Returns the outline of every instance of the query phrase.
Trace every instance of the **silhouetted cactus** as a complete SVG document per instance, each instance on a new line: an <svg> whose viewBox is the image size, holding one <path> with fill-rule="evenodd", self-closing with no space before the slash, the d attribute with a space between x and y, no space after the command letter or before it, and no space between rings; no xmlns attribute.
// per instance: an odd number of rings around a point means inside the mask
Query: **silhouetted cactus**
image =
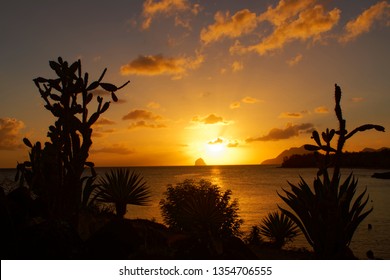
<svg viewBox="0 0 390 280"><path fill-rule="evenodd" d="M39 190L45 200L52 216L77 223L77 214L81 204L82 181L81 177L85 166L91 167L93 172L93 163L87 161L92 143L92 126L110 106L110 101L103 102L103 97L97 96L97 107L93 113L87 108L94 96L93 91L100 88L111 93L112 99L115 103L118 99L115 92L127 85L129 81L119 87L102 81L107 69L105 69L98 80L90 83L88 73L82 74L80 59L70 65L59 56L58 61L49 61L50 66L58 77L54 79L50 79L39 77L33 80L41 95L45 103L45 108L50 111L56 119L55 123L49 127L48 136L51 142L46 142L43 150L39 141L34 146L25 137L24 142L30 149L30 160L17 166L29 185L35 191Z"/></svg>
<svg viewBox="0 0 390 280"><path fill-rule="evenodd" d="M327 130L321 134L322 141L317 131L312 132L312 137L317 145L305 145L306 149L312 151L325 151L325 161L321 166L313 185L312 190L302 178L300 183L296 186L290 183L291 192L283 189L285 196L279 195L292 211L279 207L283 213L290 217L299 227L304 234L308 242L313 248L318 258L330 259L352 257L349 255L349 245L354 233L359 225L367 216L372 210L372 208L364 212L364 209L368 201L368 197L364 199L366 189L354 200L358 181L353 178L352 174L340 185L340 169L344 144L349 139L357 132L373 129L380 131L384 131L384 127L378 125L366 124L355 129L348 133L346 129L346 122L343 118L340 102L341 102L341 90L339 86L335 84L335 111L339 124L339 130ZM331 153L334 153L334 168L332 178L328 174L329 161ZM333 148L330 143L335 135L338 135L337 147Z"/></svg>

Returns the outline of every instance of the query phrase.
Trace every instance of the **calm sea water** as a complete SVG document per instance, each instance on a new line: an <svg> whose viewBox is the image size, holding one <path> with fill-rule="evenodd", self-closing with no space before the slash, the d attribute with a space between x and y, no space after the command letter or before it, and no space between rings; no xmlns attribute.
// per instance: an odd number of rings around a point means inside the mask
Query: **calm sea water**
<svg viewBox="0 0 390 280"><path fill-rule="evenodd" d="M223 190L232 189L232 198L237 198L239 202L240 215L244 222L242 229L247 232L252 226L260 223L261 219L267 215L270 211L277 210L277 205L285 205L276 193L284 188L289 189L287 181L295 184L299 182L301 176L311 185L316 174L316 169L284 169L273 166L246 165L242 166L203 166L197 167L193 166L179 167L130 167L142 175L152 190L152 201L150 206L128 206L127 218L135 218L154 219L159 222L163 222L160 213L159 203L168 184L175 184L186 179L206 179L219 186ZM358 194L366 188L369 195L368 206L374 207L374 211L364 220L356 232L351 244L351 248L358 257L364 258L368 249L374 251L376 257L390 259L390 180L383 180L371 178L373 172L381 172L385 170L356 169L352 171L359 181ZM310 248L304 237L300 236L289 246ZM0 184L5 177L12 178L15 174L15 170L0 170ZM110 168L96 168L98 174L103 174ZM346 177L352 170L344 169L342 179ZM372 224L372 229L368 231L368 224Z"/></svg>

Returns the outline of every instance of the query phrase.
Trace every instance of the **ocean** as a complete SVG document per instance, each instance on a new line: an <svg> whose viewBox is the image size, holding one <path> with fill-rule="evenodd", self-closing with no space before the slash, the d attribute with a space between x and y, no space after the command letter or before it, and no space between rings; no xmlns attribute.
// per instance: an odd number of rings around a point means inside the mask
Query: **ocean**
<svg viewBox="0 0 390 280"><path fill-rule="evenodd" d="M159 203L163 196L168 184L174 185L187 179L201 180L206 179L219 186L222 191L228 189L232 190L232 199L238 199L240 217L245 221L241 229L247 233L252 226L260 223L261 219L270 212L278 209L278 205L285 206L282 200L278 197L277 192L282 193L282 188L289 189L288 181L296 185L302 176L311 186L318 170L309 168L299 169L280 168L275 166L251 165L240 165L238 166L180 166L158 167L128 167L136 172L141 174L151 190L152 199L149 206L128 206L126 218L134 218L153 219L159 222L163 223L159 207ZM360 258L365 259L367 250L372 250L377 258L390 259L390 180L375 179L370 176L375 172L382 172L386 170L360 169L343 169L342 174L342 180L352 172L359 182L357 194L362 192L366 187L369 198L367 208L372 206L374 210L361 224L355 233L350 246L355 254ZM298 248L302 247L310 248L302 234L288 246ZM15 174L15 170L3 168L0 172L0 183L6 178L12 179ZM95 169L98 174L103 174L111 168L99 167ZM372 229L368 230L368 224L372 224Z"/></svg>

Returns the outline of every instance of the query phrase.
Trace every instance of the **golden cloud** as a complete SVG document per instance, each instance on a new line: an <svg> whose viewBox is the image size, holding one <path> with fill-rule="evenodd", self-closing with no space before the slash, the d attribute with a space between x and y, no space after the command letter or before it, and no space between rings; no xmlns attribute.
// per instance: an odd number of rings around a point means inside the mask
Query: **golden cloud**
<svg viewBox="0 0 390 280"><path fill-rule="evenodd" d="M165 128L166 126L165 124L161 124L160 122L163 118L162 116L158 115L155 114L149 111L138 109L137 109L130 112L121 118L124 120L131 120L133 121L128 128L130 129L141 128Z"/></svg>
<svg viewBox="0 0 390 280"><path fill-rule="evenodd" d="M151 0L147 0L144 2L143 9L143 17L145 18L142 24L142 28L147 30L150 26L152 22L153 18L159 14L166 15L168 15L174 12L180 11L184 11L190 9L190 7L187 0L165 0L157 1Z"/></svg>
<svg viewBox="0 0 390 280"><path fill-rule="evenodd" d="M166 128L166 125L157 123L152 123L144 121L145 120L141 120L130 124L130 127L129 125L128 129L143 128Z"/></svg>
<svg viewBox="0 0 390 280"><path fill-rule="evenodd" d="M214 114L211 114L206 117L202 118L200 118L197 116L196 116L192 118L192 122L197 122L205 124L228 124L228 122L226 121L221 117Z"/></svg>
<svg viewBox="0 0 390 280"><path fill-rule="evenodd" d="M329 109L328 108L324 106L320 106L320 107L315 108L315 113L321 114L325 114L329 113Z"/></svg>
<svg viewBox="0 0 390 280"><path fill-rule="evenodd" d="M231 67L232 67L232 71L235 72L242 71L244 67L242 62L236 61L234 61Z"/></svg>
<svg viewBox="0 0 390 280"><path fill-rule="evenodd" d="M217 144L221 144L225 141L222 140L224 139L218 138L213 141L209 141L208 144L213 145Z"/></svg>
<svg viewBox="0 0 390 280"><path fill-rule="evenodd" d="M246 139L247 144L248 143L256 141L275 141L287 139L291 138L295 136L299 136L299 134L312 132L313 128L314 130L314 125L310 123L304 123L302 124L295 125L291 124L287 124L286 128L284 129L274 128L269 131L269 133L263 136L255 138L250 138Z"/></svg>
<svg viewBox="0 0 390 280"><path fill-rule="evenodd" d="M297 15L297 14L313 5L315 2L315 0L281 0L275 8L272 8L272 6L269 6L266 12L265 12L258 17L259 21L268 21L274 25L279 26L290 20Z"/></svg>
<svg viewBox="0 0 390 280"><path fill-rule="evenodd" d="M171 58L167 58L162 55L149 55L145 56L141 55L129 63L125 65L121 66L120 71L122 75L144 75L151 76L167 74L168 75L172 75L174 79L179 79L186 75L188 69L195 69L199 67L202 63L204 59L202 55L197 54L195 58L183 57Z"/></svg>
<svg viewBox="0 0 390 280"><path fill-rule="evenodd" d="M279 116L279 118L303 118L303 113L299 112L282 112Z"/></svg>
<svg viewBox="0 0 390 280"><path fill-rule="evenodd" d="M14 150L23 147L22 142L22 137L20 134L20 130L24 128L24 124L23 122L13 118L0 118L0 150Z"/></svg>
<svg viewBox="0 0 390 280"><path fill-rule="evenodd" d="M270 9L263 14L259 16L259 20L270 20L274 25L273 32L259 43L251 46L244 46L238 41L230 48L230 52L233 53L243 54L249 52L257 52L260 56L272 51L283 48L285 44L295 40L305 41L311 39L316 40L320 39L322 34L331 30L339 21L341 11L336 8L330 11L326 11L322 5L308 6L314 1L306 1L302 4L295 3L295 6L287 5L285 1L280 1L279 4L282 8L275 8L278 10L289 9L285 12L281 12L280 17L275 20L268 14L275 14L274 10Z"/></svg>
<svg viewBox="0 0 390 280"><path fill-rule="evenodd" d="M232 109L236 109L241 107L241 102L243 103L250 104L254 104L259 102L261 101L257 99L249 96L247 96L243 98L242 97L241 101L236 101L230 104L230 108Z"/></svg>
<svg viewBox="0 0 390 280"><path fill-rule="evenodd" d="M293 66L297 64L302 60L303 56L302 54L298 54L298 55L294 57L287 61L286 61L289 66Z"/></svg>
<svg viewBox="0 0 390 280"><path fill-rule="evenodd" d="M340 38L340 42L345 43L350 41L354 39L360 35L368 32L371 28L375 21L381 21L379 20L389 19L390 15L390 4L385 1L381 1L374 5L369 8L362 13L355 19L348 22L345 27L345 34Z"/></svg>
<svg viewBox="0 0 390 280"><path fill-rule="evenodd" d="M215 23L207 27L202 29L200 36L201 41L206 44L219 40L225 37L232 38L236 38L249 33L254 30L257 26L257 21L256 14L251 12L247 9L243 9L243 10L236 12L232 17L228 11L224 13L219 11L214 15Z"/></svg>
<svg viewBox="0 0 390 280"><path fill-rule="evenodd" d="M138 119L147 120L153 120L153 121L162 119L162 117L153 113L152 112L140 109L137 109L130 112L121 118L124 120L140 120Z"/></svg>
<svg viewBox="0 0 390 280"><path fill-rule="evenodd" d="M95 125L111 125L115 124L115 122L111 120L110 120L102 117L98 119L94 124Z"/></svg>

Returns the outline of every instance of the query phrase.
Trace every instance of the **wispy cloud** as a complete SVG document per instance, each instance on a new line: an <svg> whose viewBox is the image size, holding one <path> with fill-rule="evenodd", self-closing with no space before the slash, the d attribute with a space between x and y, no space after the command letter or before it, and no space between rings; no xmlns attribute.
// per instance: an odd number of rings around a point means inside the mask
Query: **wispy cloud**
<svg viewBox="0 0 390 280"><path fill-rule="evenodd" d="M219 138L216 139L212 141L209 141L208 144L213 145L218 144L222 144L224 142L223 139Z"/></svg>
<svg viewBox="0 0 390 280"><path fill-rule="evenodd" d="M299 54L294 57L286 61L287 64L292 67L293 66L297 64L302 60L303 56L302 54Z"/></svg>
<svg viewBox="0 0 390 280"><path fill-rule="evenodd" d="M372 27L376 21L387 21L387 25L389 23L388 19L390 18L390 4L386 1L380 1L367 9L354 19L349 21L346 25L344 34L340 38L340 42L346 43L365 33L369 32Z"/></svg>
<svg viewBox="0 0 390 280"><path fill-rule="evenodd" d="M163 120L163 117L159 115L153 113L149 111L140 109L137 109L130 112L121 118L124 120L128 120L132 121L129 126L128 128L130 129L141 128L164 128L167 126L159 121Z"/></svg>
<svg viewBox="0 0 390 280"><path fill-rule="evenodd" d="M241 107L241 103L250 104L254 104L260 102L261 102L261 100L248 96L246 96L239 101L235 101L230 104L230 108L232 109L236 109Z"/></svg>
<svg viewBox="0 0 390 280"><path fill-rule="evenodd" d="M95 125L111 125L115 124L115 122L109 119L102 117L98 119L94 124Z"/></svg>
<svg viewBox="0 0 390 280"><path fill-rule="evenodd" d="M242 71L244 67L243 63L239 61L234 61L231 67L233 72L235 72Z"/></svg>
<svg viewBox="0 0 390 280"><path fill-rule="evenodd" d="M187 0L164 0L158 1L150 0L146 0L143 6L143 10L142 14L144 18L142 25L142 29L148 29L152 22L153 18L159 15L171 15L176 12L189 10L191 8Z"/></svg>
<svg viewBox="0 0 390 280"><path fill-rule="evenodd" d="M141 55L132 61L125 65L121 66L120 71L122 75L144 75L148 76L163 75L170 75L174 79L179 79L186 75L187 71L190 70L197 69L202 63L204 59L202 55L197 54L195 58L185 57L165 57L161 55L149 55L145 56Z"/></svg>
<svg viewBox="0 0 390 280"><path fill-rule="evenodd" d="M229 122L224 120L223 117L218 116L214 114L211 114L206 117L200 117L196 116L192 118L192 122L200 123L208 125L217 124L221 124L225 125L229 123Z"/></svg>
<svg viewBox="0 0 390 280"><path fill-rule="evenodd" d="M314 5L315 1L305 0L307 1L285 1L281 0L276 8L268 8L268 10L259 16L259 21L269 21L273 26L272 32L258 43L250 46L244 46L238 40L230 49L230 53L244 54L250 52L255 52L261 55L283 48L288 43L297 40L305 41L310 40L315 41L321 39L322 34L331 30L339 22L341 10L335 8L330 11L326 11L323 5Z"/></svg>
<svg viewBox="0 0 390 280"><path fill-rule="evenodd" d="M225 12L219 11L214 15L215 22L207 27L202 29L200 36L202 43L208 44L212 42L217 41L226 37L231 38L236 38L248 33L254 30L257 26L257 19L255 13L251 12L248 9L244 9L237 12L231 17L229 11Z"/></svg>
<svg viewBox="0 0 390 280"><path fill-rule="evenodd" d="M304 114L301 112L282 112L279 116L279 118L303 118Z"/></svg>
<svg viewBox="0 0 390 280"><path fill-rule="evenodd" d="M128 129L143 128L164 128L168 127L164 124L158 123L152 123L142 120L134 122L129 125Z"/></svg>
<svg viewBox="0 0 390 280"><path fill-rule="evenodd" d="M140 109L137 109L130 112L121 118L124 120L141 120L139 119L148 120L161 120L162 118L162 117L153 113L149 111Z"/></svg>
<svg viewBox="0 0 390 280"><path fill-rule="evenodd" d="M316 112L314 113L321 114L325 114L329 113L329 109L325 106L318 106L320 107L316 107L314 111Z"/></svg>
<svg viewBox="0 0 390 280"><path fill-rule="evenodd" d="M13 150L18 149L22 147L22 137L20 133L20 130L24 128L24 126L25 126L23 122L13 118L0 118L0 150Z"/></svg>
<svg viewBox="0 0 390 280"><path fill-rule="evenodd" d="M153 109L157 109L161 107L161 105L157 102L152 101L148 103L147 106L149 108Z"/></svg>
<svg viewBox="0 0 390 280"><path fill-rule="evenodd" d="M228 148L235 148L239 146L239 142L237 141L230 141L227 145Z"/></svg>
<svg viewBox="0 0 390 280"><path fill-rule="evenodd" d="M248 143L256 141L275 141L287 139L297 136L298 136L302 133L307 133L312 132L313 128L314 130L314 125L310 123L302 123L304 124L299 124L295 125L291 124L287 124L286 128L282 129L278 128L274 128L269 131L269 133L263 136L255 138L250 138L246 139L247 144Z"/></svg>

